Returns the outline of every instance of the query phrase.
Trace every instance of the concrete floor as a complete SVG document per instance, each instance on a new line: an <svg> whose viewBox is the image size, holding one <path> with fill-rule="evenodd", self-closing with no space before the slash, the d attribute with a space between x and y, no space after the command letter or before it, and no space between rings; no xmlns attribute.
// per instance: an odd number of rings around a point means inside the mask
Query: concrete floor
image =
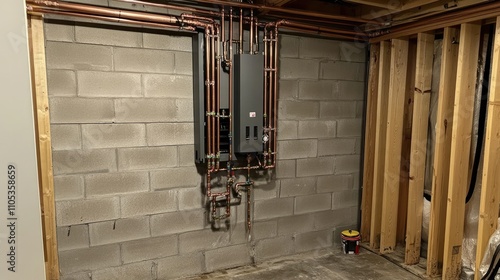
<svg viewBox="0 0 500 280"><path fill-rule="evenodd" d="M340 249L336 250L325 250L283 258L262 263L255 266L248 266L232 269L220 271L214 273L183 279L196 280L214 279L221 280L225 279L248 280L272 280L315 279L319 280L352 279L391 279L406 280L421 279L380 256L363 249L359 255L345 255L341 253Z"/></svg>

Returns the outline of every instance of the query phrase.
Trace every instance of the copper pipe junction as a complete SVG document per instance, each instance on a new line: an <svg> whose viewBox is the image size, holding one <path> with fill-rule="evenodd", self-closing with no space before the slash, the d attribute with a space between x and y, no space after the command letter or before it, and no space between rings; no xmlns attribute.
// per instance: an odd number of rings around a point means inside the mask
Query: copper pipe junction
<svg viewBox="0 0 500 280"><path fill-rule="evenodd" d="M216 223L221 220L228 219L231 215L232 196L236 196L236 201L241 202L242 191L247 192L247 230L250 237L251 225L251 190L254 186L251 176L251 170L267 170L275 167L277 158L277 138L278 68L278 29L284 28L305 33L319 34L334 38L351 39L361 34L355 31L335 29L282 19L271 23L260 19L254 9L260 9L285 13L289 9L258 6L239 2L230 2L214 0L194 1L219 5L218 11L182 6L154 3L136 0L114 0L132 4L186 12L180 15L162 14L58 1L38 0L26 0L28 13L38 13L77 17L123 24L131 24L139 26L192 32L202 30L204 34L205 58L205 94L206 110L205 114L206 128L206 193L211 210L210 221ZM249 53L253 55L259 52L259 32L264 31L264 86L263 101L264 105L263 148L262 161L260 156L247 155L247 166L236 166L233 157L233 131L234 101L233 78L234 74L233 63L234 47L239 54L244 52L243 33L247 27L249 32ZM229 158L224 167L221 163L220 130L221 119L229 119ZM223 69L229 73L229 113L221 112L220 99L221 84L220 80ZM225 186L224 191L215 192L212 180L225 172ZM246 171L246 182L236 182L235 173ZM340 16L331 16L326 18L355 21L353 19ZM233 36L233 24L238 21L237 36ZM291 13L301 15L311 15L311 12ZM224 209L222 215L217 212L222 208ZM227 21L229 28L224 27Z"/></svg>

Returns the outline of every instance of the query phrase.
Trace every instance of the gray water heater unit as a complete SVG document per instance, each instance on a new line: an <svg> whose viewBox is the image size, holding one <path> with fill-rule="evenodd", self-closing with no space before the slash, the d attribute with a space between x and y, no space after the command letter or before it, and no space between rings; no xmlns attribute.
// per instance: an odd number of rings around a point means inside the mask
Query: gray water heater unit
<svg viewBox="0 0 500 280"><path fill-rule="evenodd" d="M235 54L233 58L233 89L234 94L233 103L233 129L232 138L234 157L238 158L239 154L260 153L264 150L262 140L263 132L264 66L264 56L260 54ZM200 33L193 37L193 79L194 101L195 156L196 162L206 162L206 126L205 73L204 34ZM220 115L229 115L229 75L226 70L222 70L220 80ZM228 161L230 139L228 118L220 118L220 161Z"/></svg>

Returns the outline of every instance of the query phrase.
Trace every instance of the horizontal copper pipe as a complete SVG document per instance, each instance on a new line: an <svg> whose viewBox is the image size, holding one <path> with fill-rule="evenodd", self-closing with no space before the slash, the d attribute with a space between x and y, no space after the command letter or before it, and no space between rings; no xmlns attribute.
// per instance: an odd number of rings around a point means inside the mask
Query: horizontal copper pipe
<svg viewBox="0 0 500 280"><path fill-rule="evenodd" d="M287 30L294 31L300 33L304 33L333 39L348 40L353 40L360 39L353 36L349 36L337 34L335 34L327 32L317 31L311 30L307 30L299 28L285 26L280 29L283 30Z"/></svg>
<svg viewBox="0 0 500 280"><path fill-rule="evenodd" d="M220 13L218 12L203 9L199 9L191 7L177 5L173 5L156 3L148 2L137 0L113 0L115 1L128 3L147 6L154 7L169 9L181 11L194 13L207 15L217 17L215 16L220 16Z"/></svg>
<svg viewBox="0 0 500 280"><path fill-rule="evenodd" d="M338 34L345 34L362 36L366 36L366 34L361 32L351 31L349 30L335 29L324 27L313 25L285 20L284 22L283 20L281 26L286 26L304 29L310 30L318 32L324 32Z"/></svg>
<svg viewBox="0 0 500 280"><path fill-rule="evenodd" d="M125 24L138 25L136 26L147 27L164 28L176 30L193 31L197 30L191 26L179 27L181 26L163 24L148 22L137 21L133 20L110 17L91 15L72 12L68 12L53 10L46 9L36 6L28 6L28 13L38 13L51 14L76 17L85 18L116 23Z"/></svg>
<svg viewBox="0 0 500 280"><path fill-rule="evenodd" d="M249 4L241 2L237 2L218 0L195 0L195 2L204 3L242 8L264 10L262 11L277 12L291 14L313 17L330 19L347 21L365 23L381 24L377 21L373 20L369 20L353 17L344 16L338 15L333 15L315 12L306 11L279 7L275 7L263 5L253 4Z"/></svg>

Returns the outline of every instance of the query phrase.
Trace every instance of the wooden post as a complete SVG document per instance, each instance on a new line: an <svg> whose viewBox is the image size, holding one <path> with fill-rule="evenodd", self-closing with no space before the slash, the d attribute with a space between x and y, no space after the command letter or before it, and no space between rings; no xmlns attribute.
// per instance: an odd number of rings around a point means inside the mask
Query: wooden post
<svg viewBox="0 0 500 280"><path fill-rule="evenodd" d="M412 126L410 169L407 218L406 240L405 261L406 264L418 264L420 259L421 231L423 214L423 196L425 173L428 125L431 89L434 43L434 35L426 33L419 33L417 40L416 71L415 77L414 98Z"/></svg>
<svg viewBox="0 0 500 280"><path fill-rule="evenodd" d="M384 179L385 148L387 125L387 111L390 71L391 45L389 41L382 41L380 44L379 71L378 87L377 108L381 108L377 110L376 124L374 162L374 172L373 187L372 206L370 230L370 247L374 249L378 249L380 245L381 215L382 209L383 177Z"/></svg>
<svg viewBox="0 0 500 280"><path fill-rule="evenodd" d="M433 162L432 187L432 194L428 241L427 272L428 276L436 276L440 274L440 268L442 267L445 230L446 212L449 173L450 167L451 135L451 129L453 122L453 106L456 82L456 75L458 59L458 44L460 32L458 28L445 28L444 31L442 51L442 62L440 72L439 97L437 106L436 129L436 138Z"/></svg>
<svg viewBox="0 0 500 280"><path fill-rule="evenodd" d="M399 190L401 163L402 134L406 84L408 53L409 43L407 39L392 39L392 46L389 91L387 129L385 156L384 181L382 209L380 245L380 252L385 253L394 251L396 244L396 234L397 226Z"/></svg>
<svg viewBox="0 0 500 280"><path fill-rule="evenodd" d="M41 190L42 214L42 219L44 227L44 240L46 261L46 279L51 280L59 280L59 268L56 231L54 188L52 162L52 155L50 125L49 104L47 87L44 31L43 26L43 18L36 16L30 16L29 34L31 53L32 75L36 115L36 127L38 139L38 154L39 178Z"/></svg>
<svg viewBox="0 0 500 280"><path fill-rule="evenodd" d="M461 272L461 256L464 226L465 206L465 201L469 180L468 176L470 151L471 145L471 134L473 118L474 101L480 39L481 24L473 23L461 24L456 86L454 105L450 165L447 212L446 217L443 269L443 279L458 279Z"/></svg>
<svg viewBox="0 0 500 280"><path fill-rule="evenodd" d="M366 122L365 131L364 163L363 180L362 202L361 209L362 213L361 220L361 234L363 242L368 242L370 238L370 224L372 208L373 183L374 169L375 145L376 124L377 112L378 83L379 75L379 66L380 44L377 43L370 46L370 61L366 111L365 124Z"/></svg>
<svg viewBox="0 0 500 280"><path fill-rule="evenodd" d="M476 257L476 268L475 279L480 279L479 269L483 256L491 235L496 229L499 210L500 190L500 173L498 169L500 165L500 17L497 17L496 22L495 40L493 48L494 50L492 61L490 88L488 103L487 117L485 139L482 181L481 199L479 215L478 233Z"/></svg>

